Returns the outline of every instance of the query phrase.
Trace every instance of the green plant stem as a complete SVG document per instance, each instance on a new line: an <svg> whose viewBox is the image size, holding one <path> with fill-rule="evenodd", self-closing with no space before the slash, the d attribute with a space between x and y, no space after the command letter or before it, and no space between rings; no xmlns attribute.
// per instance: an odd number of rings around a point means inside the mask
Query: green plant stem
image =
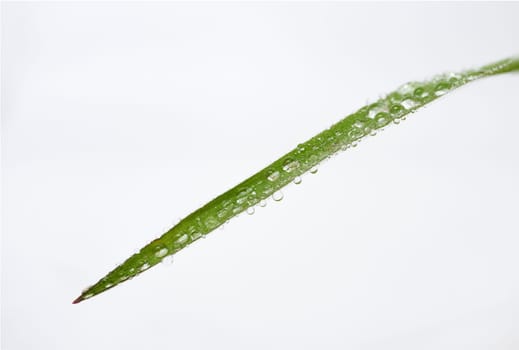
<svg viewBox="0 0 519 350"><path fill-rule="evenodd" d="M186 217L160 237L152 241L96 283L86 289L73 303L77 303L101 293L137 275L162 261L167 256L175 253L222 225L233 217L273 195L277 191L330 156L355 145L362 138L392 123L398 123L400 119L453 90L479 78L519 70L519 58L510 58L488 65L479 69L456 73L442 74L428 81L408 83L377 101L362 108L298 146L265 168L209 202Z"/></svg>

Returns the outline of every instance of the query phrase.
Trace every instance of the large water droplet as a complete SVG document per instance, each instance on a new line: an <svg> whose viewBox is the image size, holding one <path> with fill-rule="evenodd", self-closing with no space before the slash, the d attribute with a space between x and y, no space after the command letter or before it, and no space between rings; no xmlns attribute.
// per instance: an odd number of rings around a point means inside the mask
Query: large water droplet
<svg viewBox="0 0 519 350"><path fill-rule="evenodd" d="M280 173L277 171L270 170L267 174L267 179L272 182L276 181L280 176Z"/></svg>
<svg viewBox="0 0 519 350"><path fill-rule="evenodd" d="M205 220L205 224L208 229L211 229L215 228L218 224L218 220L211 216L210 216Z"/></svg>
<svg viewBox="0 0 519 350"><path fill-rule="evenodd" d="M284 197L282 192L280 191L276 191L272 196L273 200L277 201L281 201L283 198Z"/></svg>
<svg viewBox="0 0 519 350"><path fill-rule="evenodd" d="M377 126L381 127L387 125L389 122L390 124L391 119L388 113L384 112L381 112L377 114L375 118L375 123L376 121Z"/></svg>
<svg viewBox="0 0 519 350"><path fill-rule="evenodd" d="M166 256L168 252L168 249L166 248L162 248L158 250L155 254L156 257L160 258Z"/></svg>
<svg viewBox="0 0 519 350"><path fill-rule="evenodd" d="M300 184L301 184L302 180L300 176L296 176L293 181L293 183L297 185Z"/></svg>
<svg viewBox="0 0 519 350"><path fill-rule="evenodd" d="M435 95L437 96L441 96L447 93L450 87L448 83L446 82L439 82L435 87Z"/></svg>
<svg viewBox="0 0 519 350"><path fill-rule="evenodd" d="M175 242L177 245L181 245L187 242L188 238L189 238L187 234L182 234L182 235L178 237L175 241Z"/></svg>
<svg viewBox="0 0 519 350"><path fill-rule="evenodd" d="M422 87L418 87L414 90L413 95L416 97L420 99L422 99L428 96L428 92Z"/></svg>
<svg viewBox="0 0 519 350"><path fill-rule="evenodd" d="M409 110L414 108L418 106L419 105L418 101L415 100L409 97L408 97L404 99L401 104L406 110Z"/></svg>
<svg viewBox="0 0 519 350"><path fill-rule="evenodd" d="M311 168L309 172L312 174L316 174L318 170L319 169L315 166Z"/></svg>
<svg viewBox="0 0 519 350"><path fill-rule="evenodd" d="M288 159L284 161L283 170L287 172L290 172L298 168L299 166L299 162L296 160Z"/></svg>
<svg viewBox="0 0 519 350"><path fill-rule="evenodd" d="M396 115L402 112L403 111L403 107L399 104L395 104L390 107L390 112L394 115Z"/></svg>
<svg viewBox="0 0 519 350"><path fill-rule="evenodd" d="M249 215L253 215L255 212L255 208L253 207L249 207L248 209L247 207L246 213Z"/></svg>

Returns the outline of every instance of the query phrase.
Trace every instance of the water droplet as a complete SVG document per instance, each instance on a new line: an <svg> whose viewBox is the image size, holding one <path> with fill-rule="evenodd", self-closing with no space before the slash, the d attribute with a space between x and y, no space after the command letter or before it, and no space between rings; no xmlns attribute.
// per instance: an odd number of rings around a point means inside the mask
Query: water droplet
<svg viewBox="0 0 519 350"><path fill-rule="evenodd" d="M284 161L283 170L287 172L290 172L298 168L299 166L299 162L296 160L288 159Z"/></svg>
<svg viewBox="0 0 519 350"><path fill-rule="evenodd" d="M297 185L300 184L301 184L302 180L300 176L296 176L293 181L293 183Z"/></svg>
<svg viewBox="0 0 519 350"><path fill-rule="evenodd" d="M319 169L315 166L311 168L310 171L311 174L316 174L318 170Z"/></svg>
<svg viewBox="0 0 519 350"><path fill-rule="evenodd" d="M435 88L435 95L437 96L441 96L447 93L450 87L448 83L446 82L441 82L437 84Z"/></svg>
<svg viewBox="0 0 519 350"><path fill-rule="evenodd" d="M195 231L190 234L192 242L193 241L194 241L198 239L204 235L201 232Z"/></svg>
<svg viewBox="0 0 519 350"><path fill-rule="evenodd" d="M428 96L428 94L426 90L422 87L419 87L415 89L413 94L414 94L415 97L420 98L424 98Z"/></svg>
<svg viewBox="0 0 519 350"><path fill-rule="evenodd" d="M353 127L360 129L364 129L363 128L365 125L365 123L359 120L358 120L354 122Z"/></svg>
<svg viewBox="0 0 519 350"><path fill-rule="evenodd" d="M272 196L273 200L277 201L281 201L283 198L283 193L280 191L276 191Z"/></svg>
<svg viewBox="0 0 519 350"><path fill-rule="evenodd" d="M162 248L158 250L155 254L156 257L160 258L166 256L168 252L168 249L166 248Z"/></svg>
<svg viewBox="0 0 519 350"><path fill-rule="evenodd" d="M88 299L94 296L94 294L92 293L90 293L82 297L83 300Z"/></svg>
<svg viewBox="0 0 519 350"><path fill-rule="evenodd" d="M409 97L402 101L402 106L407 110L413 109L419 105L419 103L413 99Z"/></svg>
<svg viewBox="0 0 519 350"><path fill-rule="evenodd" d="M280 173L277 171L269 170L267 173L267 179L272 182L276 181L280 176Z"/></svg>
<svg viewBox="0 0 519 350"><path fill-rule="evenodd" d="M129 276L121 276L119 279L119 283L123 282L129 279Z"/></svg>
<svg viewBox="0 0 519 350"><path fill-rule="evenodd" d="M253 207L248 207L246 211L248 215L253 215L255 212L255 208Z"/></svg>
<svg viewBox="0 0 519 350"><path fill-rule="evenodd" d="M189 238L187 234L182 234L182 235L178 237L175 241L175 242L177 245L181 245L187 242L188 238Z"/></svg>
<svg viewBox="0 0 519 350"><path fill-rule="evenodd" d="M398 114L403 111L403 107L399 104L395 104L390 107L390 112L393 114Z"/></svg>
<svg viewBox="0 0 519 350"><path fill-rule="evenodd" d="M150 265L148 263L144 263L140 268L140 271L143 271L148 269L149 267L150 269Z"/></svg>
<svg viewBox="0 0 519 350"><path fill-rule="evenodd" d="M260 200L259 205L261 207L265 207L267 204L268 203L264 200Z"/></svg>
<svg viewBox="0 0 519 350"><path fill-rule="evenodd" d="M375 118L375 121L379 127L387 125L391 120L388 113L384 112L381 112L377 114Z"/></svg>
<svg viewBox="0 0 519 350"><path fill-rule="evenodd" d="M354 148L358 146L358 142L353 142L351 145L352 148Z"/></svg>
<svg viewBox="0 0 519 350"><path fill-rule="evenodd" d="M212 229L218 225L218 221L214 217L210 216L205 220L205 224L208 229Z"/></svg>
<svg viewBox="0 0 519 350"><path fill-rule="evenodd" d="M108 284L105 284L104 288L107 289L113 286L114 285L110 283L106 283Z"/></svg>

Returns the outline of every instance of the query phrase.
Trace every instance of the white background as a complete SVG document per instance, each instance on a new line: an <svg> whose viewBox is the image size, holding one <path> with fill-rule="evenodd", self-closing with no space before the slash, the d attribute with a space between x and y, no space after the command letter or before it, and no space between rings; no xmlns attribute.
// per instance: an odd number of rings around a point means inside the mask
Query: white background
<svg viewBox="0 0 519 350"><path fill-rule="evenodd" d="M284 200L258 209L252 218L244 214L179 254L172 265L163 264L118 287L78 305L70 304L83 288L96 281L145 243L155 238L182 217L357 108L409 80L429 78L436 73L481 65L519 53L519 4L445 3L400 4L234 3L221 4L147 3L2 3L2 85L3 204L2 261L2 349L364 349L515 349L519 346L518 201L519 195L518 74L482 80L448 96L322 166L317 174L305 176L301 185L287 187Z"/></svg>

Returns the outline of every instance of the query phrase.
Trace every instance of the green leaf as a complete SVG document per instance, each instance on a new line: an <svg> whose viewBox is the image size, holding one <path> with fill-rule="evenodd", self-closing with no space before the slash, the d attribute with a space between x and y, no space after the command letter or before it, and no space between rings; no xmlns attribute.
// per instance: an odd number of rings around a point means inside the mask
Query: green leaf
<svg viewBox="0 0 519 350"><path fill-rule="evenodd" d="M332 155L355 145L361 139L393 123L398 124L399 120L427 104L452 91L470 82L488 76L519 70L519 58L510 58L480 68L459 73L441 74L427 81L407 83L375 102L363 107L295 148L254 175L214 199L186 217L160 237L152 241L92 286L86 288L73 303L77 303L90 298L134 277L161 262L166 256L174 254L247 209L252 208L271 196L276 200L280 200L281 195L278 191L291 182L300 182L299 176L308 171L312 172L315 166Z"/></svg>

